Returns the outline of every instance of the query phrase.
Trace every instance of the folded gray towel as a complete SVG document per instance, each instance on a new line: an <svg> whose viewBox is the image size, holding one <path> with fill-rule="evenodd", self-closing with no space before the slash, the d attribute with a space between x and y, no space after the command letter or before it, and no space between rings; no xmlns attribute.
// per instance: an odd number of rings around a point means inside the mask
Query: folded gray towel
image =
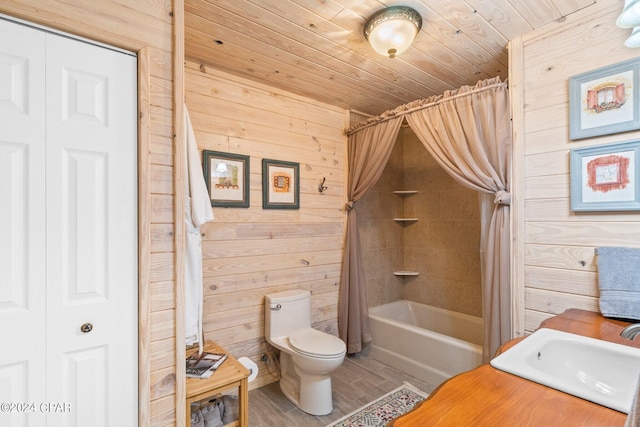
<svg viewBox="0 0 640 427"><path fill-rule="evenodd" d="M596 248L598 272L598 284L600 291L599 305L602 316L638 320L640 320L640 248L616 247L600 247Z"/></svg>

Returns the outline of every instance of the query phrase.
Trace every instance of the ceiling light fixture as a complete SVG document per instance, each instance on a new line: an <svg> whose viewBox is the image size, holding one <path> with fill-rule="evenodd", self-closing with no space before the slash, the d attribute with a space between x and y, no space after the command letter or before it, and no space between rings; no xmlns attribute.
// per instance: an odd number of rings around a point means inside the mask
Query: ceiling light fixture
<svg viewBox="0 0 640 427"><path fill-rule="evenodd" d="M625 0L625 4L622 12L617 19L616 25L621 28L632 28L640 25L640 0Z"/></svg>
<svg viewBox="0 0 640 427"><path fill-rule="evenodd" d="M392 59L409 48L422 25L422 19L419 13L410 7L400 6L392 6L377 12L368 19L364 27L364 35L375 51Z"/></svg>

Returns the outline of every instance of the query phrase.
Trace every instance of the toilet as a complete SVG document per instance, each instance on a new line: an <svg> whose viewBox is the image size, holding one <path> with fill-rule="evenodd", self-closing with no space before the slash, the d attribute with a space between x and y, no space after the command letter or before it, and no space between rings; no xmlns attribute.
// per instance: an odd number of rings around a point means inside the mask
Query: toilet
<svg viewBox="0 0 640 427"><path fill-rule="evenodd" d="M265 295L265 338L269 343L280 351L280 362L281 378L279 384L284 395L301 410L312 415L326 415L333 411L331 379L330 374L343 363L346 352L346 344L336 336L311 328L311 295L309 291L301 290L292 290Z"/></svg>

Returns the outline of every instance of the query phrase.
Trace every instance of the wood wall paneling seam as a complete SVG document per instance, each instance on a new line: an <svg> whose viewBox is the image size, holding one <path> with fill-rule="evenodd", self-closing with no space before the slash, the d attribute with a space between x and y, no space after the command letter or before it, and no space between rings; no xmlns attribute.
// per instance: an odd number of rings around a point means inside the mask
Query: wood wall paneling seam
<svg viewBox="0 0 640 427"><path fill-rule="evenodd" d="M175 260L176 264L175 273L176 292L175 319L176 358L175 373L176 382L175 409L175 422L178 427L185 427L186 378L184 361L186 356L185 340L184 299L185 239L185 186L186 172L185 168L186 154L186 142L184 136L184 106L185 98L184 75L185 44L184 25L184 0L174 0L173 14L174 22L173 29L174 39L173 43L174 51L173 63L174 77L174 187L175 197L174 201L175 219Z"/></svg>

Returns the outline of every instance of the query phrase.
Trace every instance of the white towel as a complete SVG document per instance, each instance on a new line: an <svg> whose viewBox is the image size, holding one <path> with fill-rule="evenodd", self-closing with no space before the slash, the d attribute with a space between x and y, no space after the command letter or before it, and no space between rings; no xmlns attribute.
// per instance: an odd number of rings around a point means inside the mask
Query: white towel
<svg viewBox="0 0 640 427"><path fill-rule="evenodd" d="M184 107L186 153L185 157L187 178L185 182L186 195L185 200L186 246L184 275L185 279L185 333L186 345L191 345L198 342L202 351L203 340L202 329L203 281L202 274L202 255L200 226L214 219L213 211L211 207L211 202L204 178L202 166L193 129L191 123L186 105Z"/></svg>

